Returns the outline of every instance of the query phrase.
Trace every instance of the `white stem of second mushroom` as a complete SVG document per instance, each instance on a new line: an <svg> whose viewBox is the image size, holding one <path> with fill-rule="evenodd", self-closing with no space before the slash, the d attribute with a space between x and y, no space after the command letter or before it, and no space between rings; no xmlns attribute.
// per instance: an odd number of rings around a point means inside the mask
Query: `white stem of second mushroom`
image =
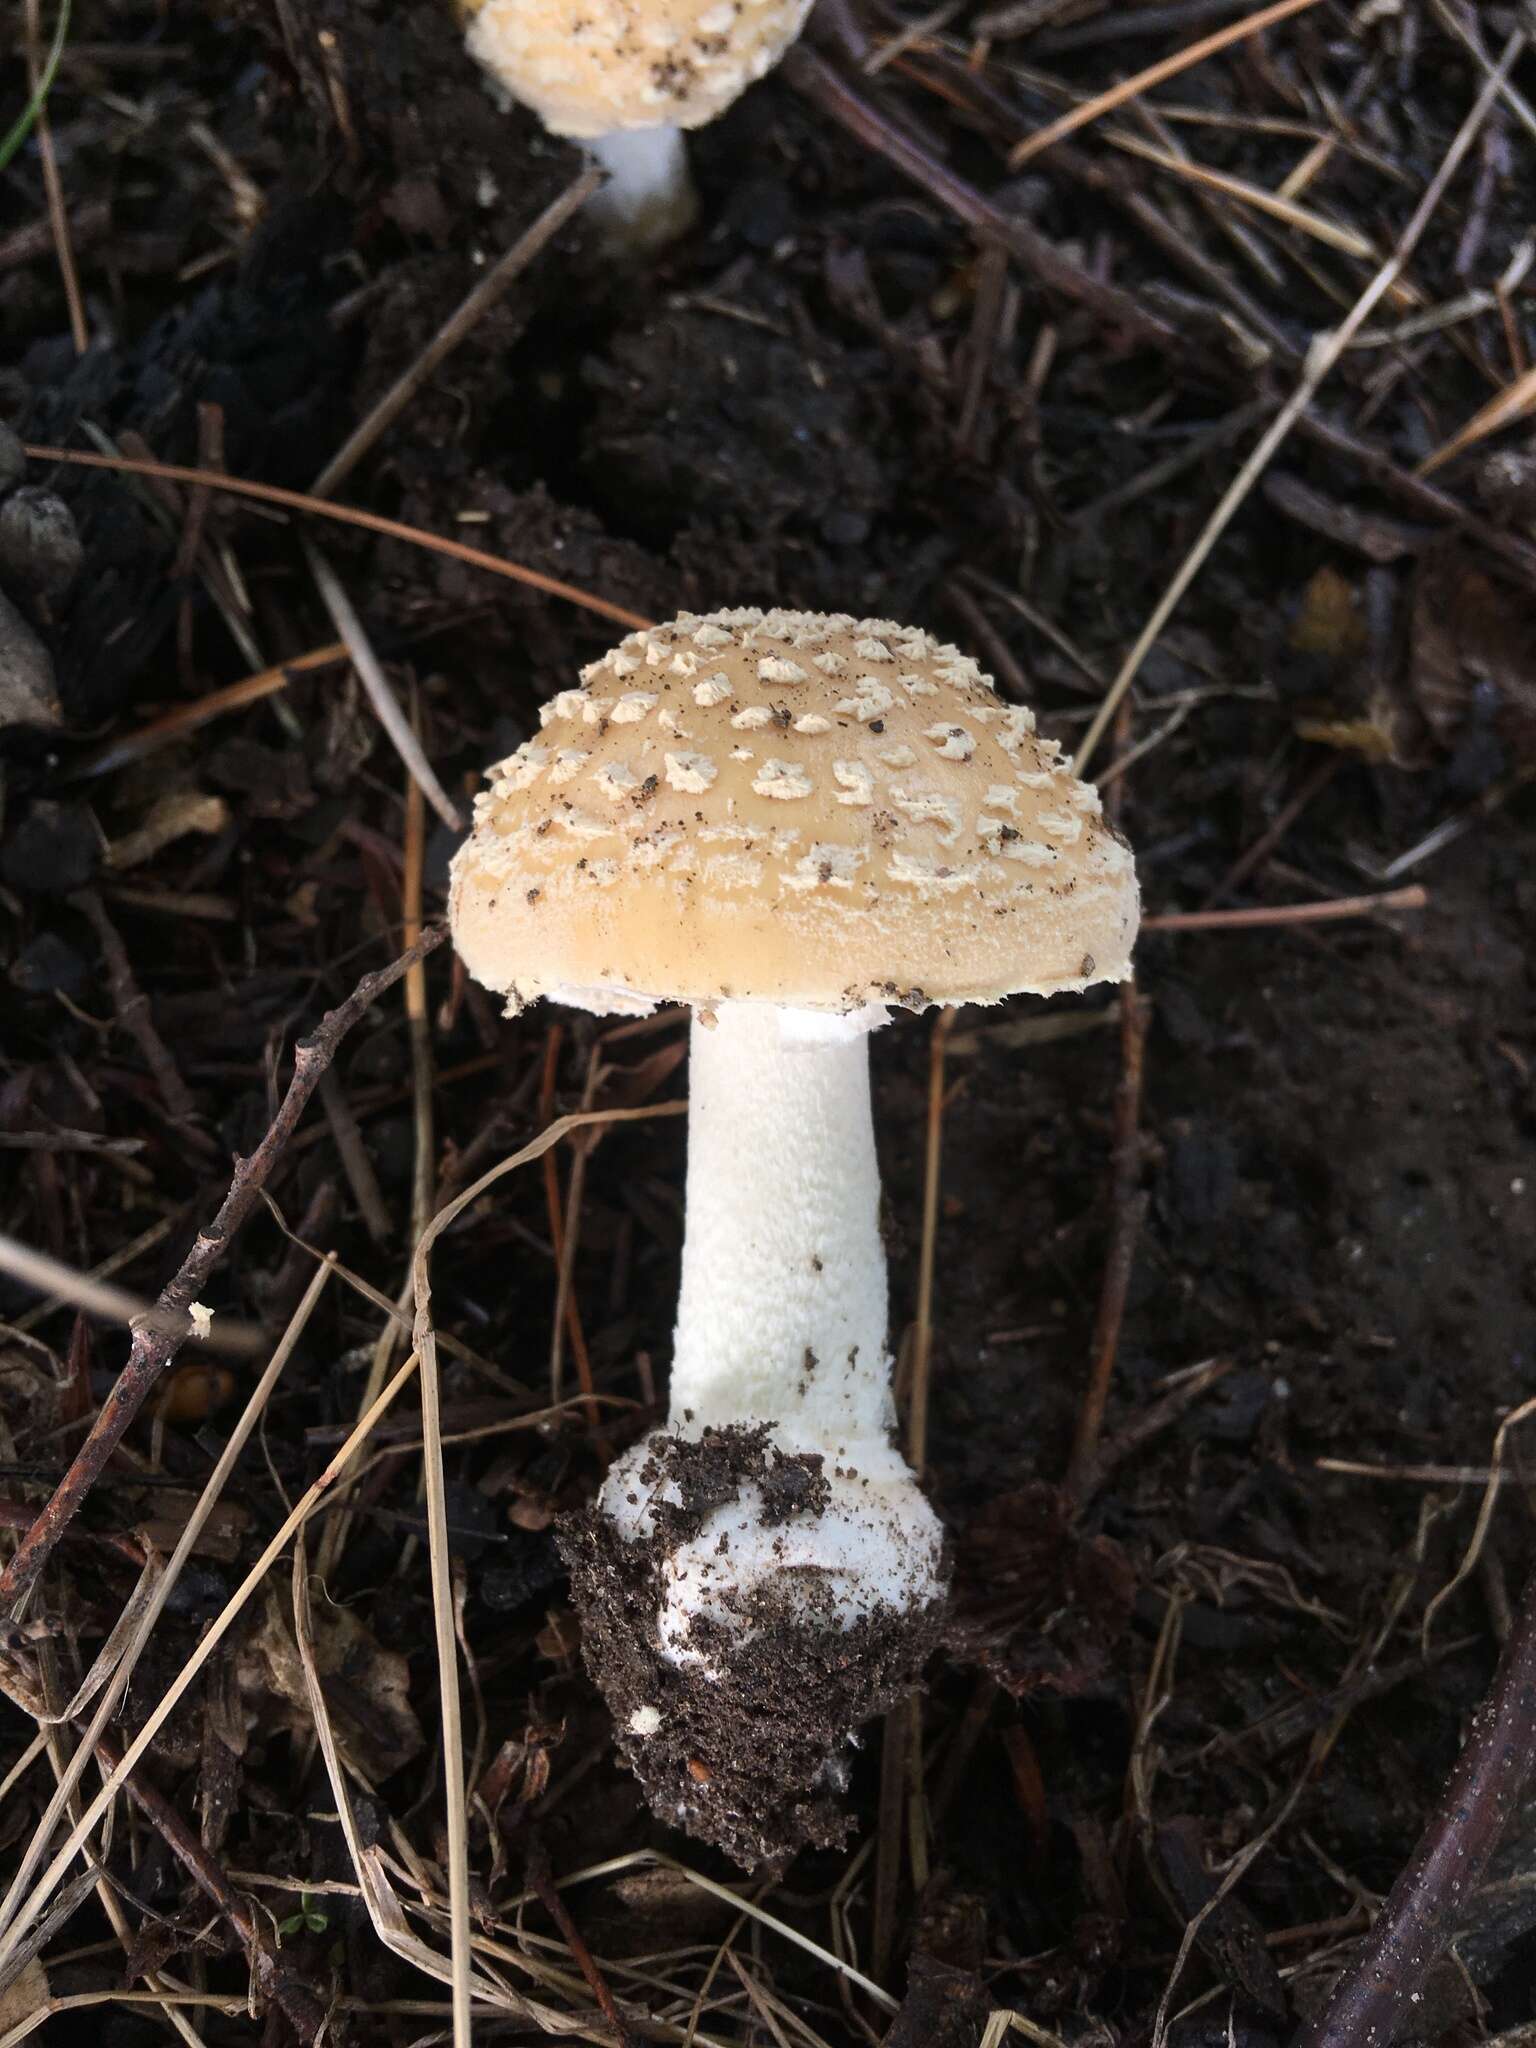
<svg viewBox="0 0 1536 2048"><path fill-rule="evenodd" d="M674 126L617 130L585 140L584 145L608 174L608 181L588 209L614 248L629 247L642 254L684 233L697 215L698 200L689 169L684 133Z"/></svg>
<svg viewBox="0 0 1536 2048"><path fill-rule="evenodd" d="M726 1423L773 1421L779 1446L820 1450L881 1441L892 1424L886 1268L878 1227L879 1185L871 1115L867 1031L854 1021L728 1002L716 1009L713 1026L696 1017L692 1030L685 1246L671 1388L671 1424L687 1437Z"/></svg>

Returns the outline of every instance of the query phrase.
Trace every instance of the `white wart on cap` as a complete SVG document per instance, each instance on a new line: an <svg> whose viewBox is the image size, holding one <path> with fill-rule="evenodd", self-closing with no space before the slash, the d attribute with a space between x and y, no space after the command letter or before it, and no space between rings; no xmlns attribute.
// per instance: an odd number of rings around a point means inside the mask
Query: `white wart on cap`
<svg viewBox="0 0 1536 2048"><path fill-rule="evenodd" d="M543 708L543 732L494 769L476 805L475 830L454 861L452 907L456 944L476 978L521 1003L545 994L598 1011L639 1009L667 999L704 1007L730 1000L849 1012L868 1003L991 1003L1019 990L1047 994L1127 977L1140 908L1131 853L1027 710L1003 702L973 660L923 632L883 620L747 609L681 618L628 638Z"/></svg>

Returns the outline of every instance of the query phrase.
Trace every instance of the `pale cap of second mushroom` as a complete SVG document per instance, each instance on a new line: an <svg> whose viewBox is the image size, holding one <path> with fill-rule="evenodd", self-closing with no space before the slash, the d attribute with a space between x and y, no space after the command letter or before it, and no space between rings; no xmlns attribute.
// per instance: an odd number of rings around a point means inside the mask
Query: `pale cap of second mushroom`
<svg viewBox="0 0 1536 2048"><path fill-rule="evenodd" d="M618 130L662 126L693 128L710 122L777 62L803 26L811 0L477 0L463 0L467 46L476 60L516 98L536 111L553 134L588 139Z"/></svg>
<svg viewBox="0 0 1536 2048"><path fill-rule="evenodd" d="M543 995L601 1012L741 1000L844 1013L879 1003L993 1003L1014 992L1051 993L1126 978L1140 911L1131 852L1028 710L1003 701L973 660L925 633L884 620L746 609L692 615L632 635L542 708L543 732L493 769L476 804L474 830L453 861L451 912L456 946L476 978L519 1004Z"/></svg>

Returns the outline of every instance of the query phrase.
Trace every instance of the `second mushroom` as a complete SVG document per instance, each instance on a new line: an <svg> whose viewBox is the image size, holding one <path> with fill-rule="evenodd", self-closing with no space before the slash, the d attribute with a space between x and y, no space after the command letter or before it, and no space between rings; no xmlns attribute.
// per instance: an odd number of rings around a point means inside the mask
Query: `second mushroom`
<svg viewBox="0 0 1536 2048"><path fill-rule="evenodd" d="M494 769L452 876L454 938L472 973L519 1005L542 996L604 1014L682 1001L693 1008L686 1231L668 1421L612 1466L595 1509L565 1533L588 1665L614 1713L620 1746L659 1814L754 1866L846 1833L838 1798L857 1728L911 1685L936 1638L946 1582L941 1527L894 1442L886 1276L869 1086L868 1035L896 1007L995 1002L1018 990L1047 994L1126 977L1139 913L1133 862L1090 789L963 653L892 621L744 609L683 618L631 636L544 708L544 733Z"/></svg>
<svg viewBox="0 0 1536 2048"><path fill-rule="evenodd" d="M583 142L608 173L609 182L592 209L613 254L641 255L686 231L698 210L682 134L716 119L746 88L770 71L800 32L812 0L459 0L469 53L506 92L538 113L550 133Z"/></svg>

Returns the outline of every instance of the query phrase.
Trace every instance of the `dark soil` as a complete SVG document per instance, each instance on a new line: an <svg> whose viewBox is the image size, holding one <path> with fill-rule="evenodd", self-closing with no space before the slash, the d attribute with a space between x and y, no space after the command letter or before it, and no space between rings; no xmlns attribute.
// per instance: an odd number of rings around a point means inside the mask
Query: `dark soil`
<svg viewBox="0 0 1536 2048"><path fill-rule="evenodd" d="M1414 469L1525 370L1536 335L1519 249L1536 209L1526 117L1495 103L1410 264L1245 503L1139 673L1129 723L1099 753L1153 913L1269 908L1422 883L1423 906L1328 922L1147 932L1138 955L1147 1077L1125 1185L1111 1175L1122 1051L1112 992L959 1017L947 1060L927 1478L953 1539L962 1598L931 1672L916 1773L871 1730L847 1794L854 1840L804 1852L748 1919L645 1851L736 1886L729 1860L652 1820L583 1667L553 1526L660 1412L681 1238L682 1120L613 1124L591 1145L552 1419L551 1336L571 1147L472 1204L434 1254L462 1643L475 1915L518 1991L608 2040L575 1936L642 2038L728 2041L881 2039L892 2022L828 1955L911 1997L892 2042L973 2042L995 2006L1069 2039L1150 2043L1162 1999L1180 2047L1278 2044L1317 2008L1430 1811L1536 1553L1520 1429L1485 1531L1477 1519L1500 1421L1536 1393L1535 453L1516 423L1416 483ZM1012 223L1006 257L941 180L910 181L816 98L816 64L773 75L695 142L701 226L642 273L601 268L578 221L523 273L375 443L337 498L543 572L646 617L748 602L897 616L964 643L1070 747L1260 430L1401 233L1486 78L1440 5L1317 6L1009 172L1005 149L1049 118L1242 10L1074 3L988 11L963 4L870 76L849 47L902 26L893 9L822 24L818 60ZM322 546L455 803L620 630L589 612L414 544L0 448L0 654L17 620L52 657L63 720L0 731L0 1231L152 1299L269 1123L299 1033L401 947L417 873L436 916L456 835L418 802L351 669L336 663L136 751L125 740L249 674L336 640L300 538ZM446 8L254 0L232 9L78 0L49 118L91 346L76 355L36 139L0 175L0 392L22 437L305 488L493 262L579 171L579 158L481 88ZM420 1219L565 1109L648 1106L683 1092L681 1019L627 1027L537 1008L509 1022L438 953L414 1025L398 989L359 1027L208 1292L217 1319L282 1332L325 1248L377 1293L331 1281L134 1677L119 1734L132 1734L355 1418ZM446 1988L375 1935L316 1745L282 1558L142 1767L344 2042L406 2044L444 2025ZM441 1770L417 1415L408 1392L369 1443L341 1542L321 1515L307 1546L327 1702L356 1779L356 1829L430 1950L445 1955ZM172 1547L255 1377L251 1359L190 1352L96 1487L4 1654L62 1705L104 1644L148 1554ZM155 1825L123 1810L103 1851L130 1951L89 1889L43 1952L53 1997L145 1989L146 1972L234 2000L194 2015L207 2044L293 2038L283 2011L245 2015L246 1947ZM0 1277L0 1519L27 1528L119 1370L124 1334ZM1536 1805L1527 1803L1411 2019L1411 2038L1450 2044L1523 2026L1536 2010ZM928 1026L902 1018L873 1047L898 1334L915 1315L930 1071ZM1098 1474L1074 1503L1062 1494L1113 1232L1140 1217ZM135 2048L170 2035L154 2002L62 2011L37 2038ZM1130 153L1151 147L1276 193L1320 141L1290 224ZM0 1868L19 1858L54 1783L39 1755L0 1804ZM38 1731L0 1704L0 1783ZM524 1890L630 1856L561 1894L574 1929ZM1496 57L1517 11L1488 5L1466 17ZM0 128L26 97L16 62L0 86ZM571 1402L584 1359L604 1407ZM166 840L169 798L202 822ZM1264 1846L1213 1906L1232 1857ZM543 2038L527 2013L490 2038Z"/></svg>

